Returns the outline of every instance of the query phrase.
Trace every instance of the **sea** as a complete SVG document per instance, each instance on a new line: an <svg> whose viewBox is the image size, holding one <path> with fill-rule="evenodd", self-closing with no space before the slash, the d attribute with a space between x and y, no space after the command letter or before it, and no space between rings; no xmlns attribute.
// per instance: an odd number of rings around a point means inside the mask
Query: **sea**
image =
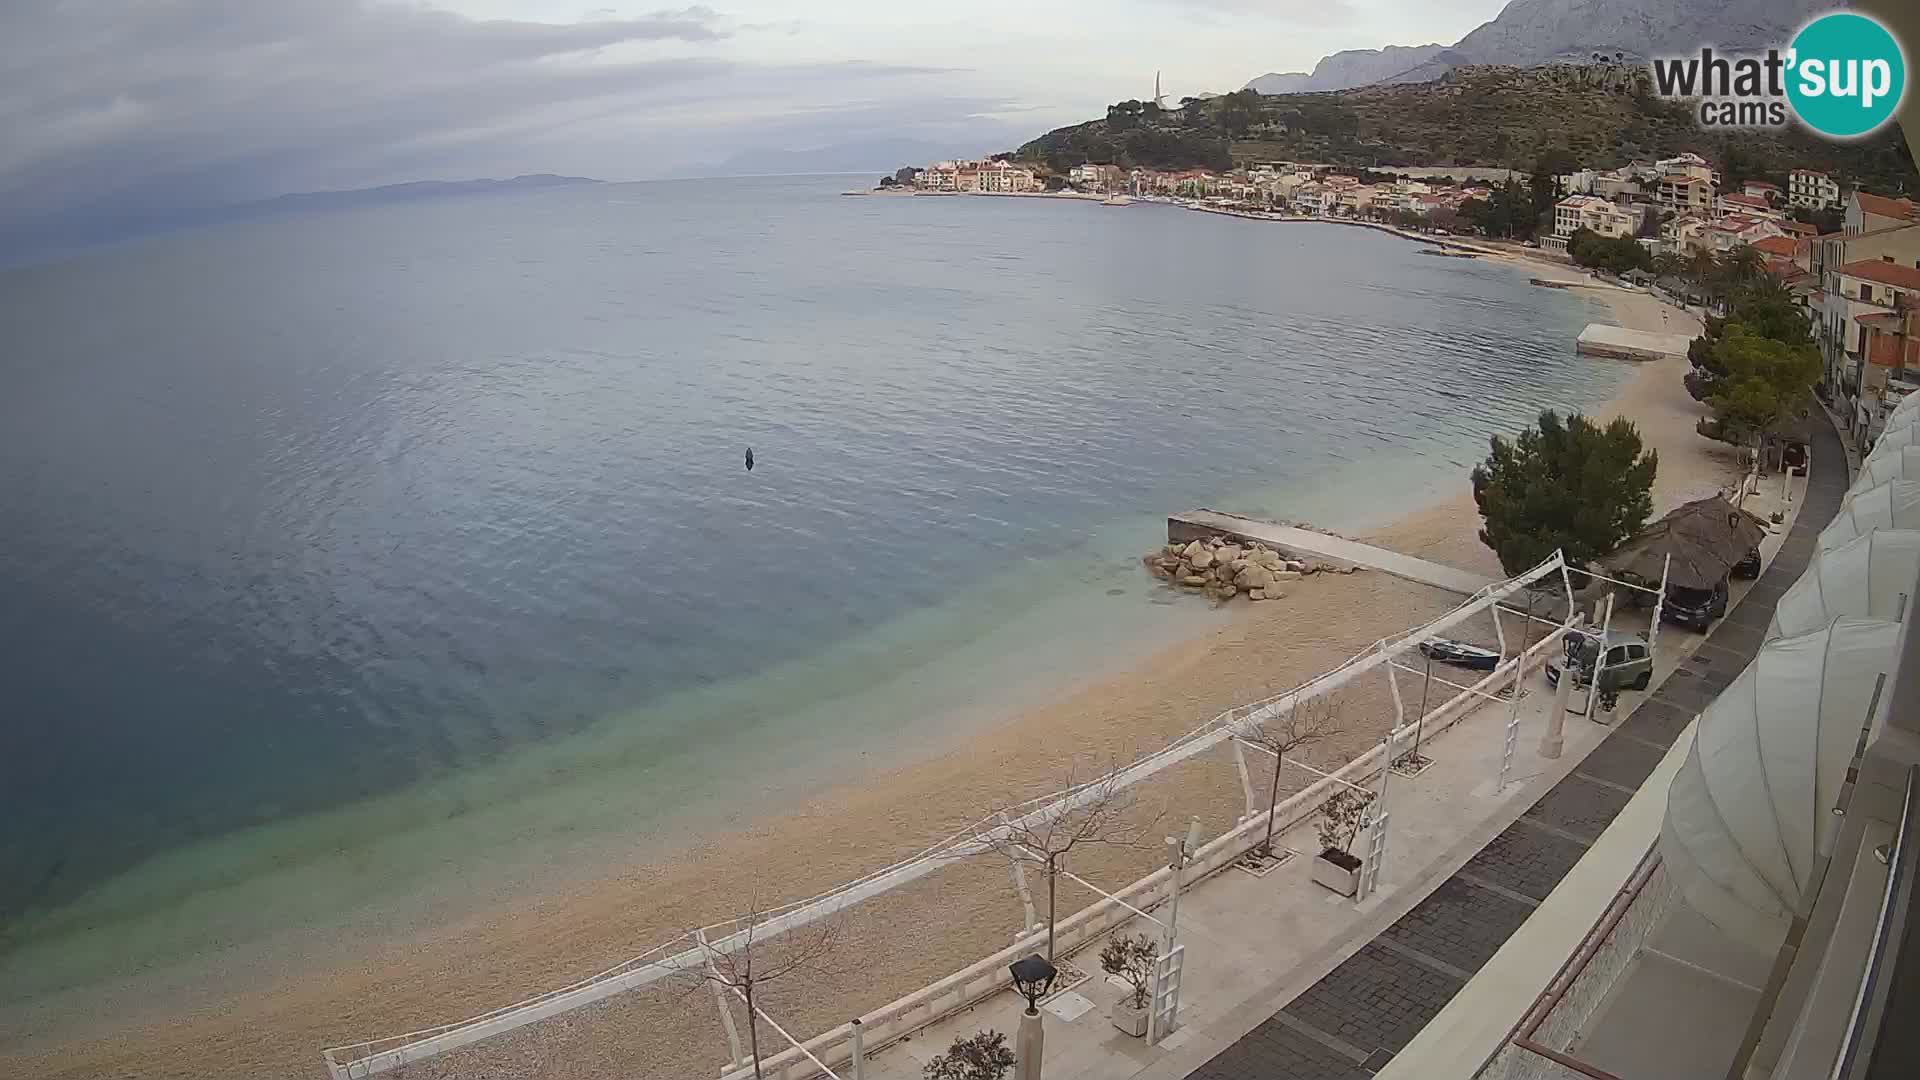
<svg viewBox="0 0 1920 1080"><path fill-rule="evenodd" d="M446 898L524 886L748 803L841 782L1002 717L1020 700L1231 617L1196 597L1171 595L1140 567L1171 512L1202 505L1354 531L1457 491L1493 433L1517 431L1544 405L1579 409L1609 397L1623 369L1574 356L1573 337L1602 311L1573 292L1531 287L1522 267L1420 254L1420 244L1370 229L1054 199L845 197L859 177L589 184L525 194L317 212L180 232L0 273L0 1003L184 960L287 930L367 916L424 920Z"/></svg>

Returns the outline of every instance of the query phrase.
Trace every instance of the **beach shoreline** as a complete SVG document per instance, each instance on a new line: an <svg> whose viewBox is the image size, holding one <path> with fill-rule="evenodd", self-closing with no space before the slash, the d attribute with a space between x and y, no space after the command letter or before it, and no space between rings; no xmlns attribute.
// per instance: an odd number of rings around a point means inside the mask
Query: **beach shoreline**
<svg viewBox="0 0 1920 1080"><path fill-rule="evenodd" d="M300 970L263 972L245 999L196 998L95 1033L65 1032L23 1052L0 1049L9 1072L27 1076L238 1076L319 1074L320 1047L457 1019L575 979L691 927L733 914L743 895L777 891L768 904L807 895L877 868L997 806L1055 789L1070 759L1084 767L1137 756L1231 706L1284 689L1340 661L1374 639L1452 606L1458 598L1377 574L1303 580L1282 602L1237 608L1223 623L1116 670L1062 680L1044 700L910 761L891 762L799 799L781 817L733 820L734 832L691 837L668 857L649 856L396 940L360 943L304 958ZM852 999L820 994L833 1008L889 998L1000 947L1018 915L1003 869L983 864L959 869L879 904L877 937L922 935L930 912L940 912L954 929L913 964L895 964L885 980ZM1632 418L1662 459L1655 512L1723 486L1735 463L1692 430L1699 409L1679 388L1684 359L1638 363L1599 414ZM1477 540L1478 517L1462 476L1456 489L1363 536L1368 541L1496 577L1498 562ZM674 1075L690 1063L585 1034L583 1022L558 1058L504 1075L642 1075ZM1482 254L1593 289L1627 328L1697 333L1698 320L1647 295L1600 285L1561 264L1483 248ZM1237 783L1183 769L1168 777L1167 795L1218 828L1240 799ZM1376 739L1370 728L1315 752L1323 764L1341 762ZM708 1051L722 1046L708 1000L685 1019ZM476 1050L524 1057L530 1053L510 1036ZM796 1002L784 1013L810 1023L813 1011ZM1121 859L1098 867L1120 877L1132 864Z"/></svg>

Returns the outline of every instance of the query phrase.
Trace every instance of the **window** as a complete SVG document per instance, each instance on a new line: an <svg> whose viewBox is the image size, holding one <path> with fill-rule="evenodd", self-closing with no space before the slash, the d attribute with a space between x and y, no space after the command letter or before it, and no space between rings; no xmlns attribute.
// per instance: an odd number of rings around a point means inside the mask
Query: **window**
<svg viewBox="0 0 1920 1080"><path fill-rule="evenodd" d="M1859 299L1863 301L1871 302L1872 296L1871 285L1862 281L1859 288Z"/></svg>
<svg viewBox="0 0 1920 1080"><path fill-rule="evenodd" d="M1626 646L1616 646L1608 651L1607 660L1608 665L1616 665L1625 663L1628 657L1628 651Z"/></svg>

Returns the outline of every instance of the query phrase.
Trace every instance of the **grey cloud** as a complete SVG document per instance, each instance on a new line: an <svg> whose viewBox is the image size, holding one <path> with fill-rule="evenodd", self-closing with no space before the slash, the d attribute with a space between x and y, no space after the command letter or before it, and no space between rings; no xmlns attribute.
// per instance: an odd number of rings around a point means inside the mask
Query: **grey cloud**
<svg viewBox="0 0 1920 1080"><path fill-rule="evenodd" d="M70 220L135 222L177 208L201 207L299 190L461 174L470 164L491 163L512 171L543 171L559 165L533 156L544 152L618 178L654 173L647 145L613 143L614 132L680 143L661 121L678 108L684 123L699 126L699 109L741 108L757 92L768 105L795 93L808 100L861 99L863 82L930 74L926 69L858 63L775 69L741 65L716 51L734 32L722 16L701 6L625 18L597 18L566 25L475 19L414 5L367 0L171 0L131 5L115 0L13 0L0 6L0 232L55 228Z"/></svg>

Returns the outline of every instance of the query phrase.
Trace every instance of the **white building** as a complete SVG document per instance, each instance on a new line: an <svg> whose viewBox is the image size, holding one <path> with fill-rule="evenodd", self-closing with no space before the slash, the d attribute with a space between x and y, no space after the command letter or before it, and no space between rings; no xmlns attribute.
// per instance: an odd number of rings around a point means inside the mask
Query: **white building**
<svg viewBox="0 0 1920 1080"><path fill-rule="evenodd" d="M1819 209L1829 208L1841 203L1839 185L1827 173L1808 169L1794 169L1789 175L1788 201L1792 206Z"/></svg>
<svg viewBox="0 0 1920 1080"><path fill-rule="evenodd" d="M1584 228L1606 237L1631 237L1636 232L1640 217L1631 209L1595 196L1585 195L1572 195L1555 204L1554 234L1546 241L1552 247L1563 247L1575 232Z"/></svg>

